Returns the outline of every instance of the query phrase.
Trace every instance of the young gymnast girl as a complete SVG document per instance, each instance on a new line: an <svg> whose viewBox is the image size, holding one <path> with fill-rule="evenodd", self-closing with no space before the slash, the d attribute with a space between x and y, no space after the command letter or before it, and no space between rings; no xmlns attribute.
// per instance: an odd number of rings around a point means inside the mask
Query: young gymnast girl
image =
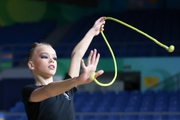
<svg viewBox="0 0 180 120"><path fill-rule="evenodd" d="M76 90L76 86L89 83L91 82L90 77L91 74L96 71L97 65L99 61L100 55L96 49L90 51L90 53L87 59L86 66L82 59L90 44L94 37L99 34L101 30L104 30L104 23L105 25L104 17L100 17L100 18L96 20L92 28L88 31L80 42L76 45L71 54L70 66L67 74L65 80L53 81L53 75L55 74L57 67L57 57L55 51L50 44L44 43L34 43L31 48L28 55L28 66L31 71L33 75L35 80L35 84L25 86L22 90L22 101L24 104L28 120L75 120L75 114L73 106L73 97ZM103 74L103 70L98 70L95 75L95 78ZM80 74L80 67L82 67L82 71Z"/></svg>

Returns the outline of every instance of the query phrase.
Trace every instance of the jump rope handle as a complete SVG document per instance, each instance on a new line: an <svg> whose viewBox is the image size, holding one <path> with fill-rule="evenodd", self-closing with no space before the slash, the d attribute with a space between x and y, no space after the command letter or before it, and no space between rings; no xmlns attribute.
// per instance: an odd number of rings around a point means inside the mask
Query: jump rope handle
<svg viewBox="0 0 180 120"><path fill-rule="evenodd" d="M175 48L174 45L170 45L169 47L163 44L157 40L146 33L126 23L122 21L112 17L105 17L105 20L111 20L119 23L139 33L143 35L153 41L160 46L164 48L169 52L173 52ZM102 30L101 33L101 34L104 39L104 40L108 47L112 56L112 60L113 58L115 72L114 77L111 82L105 84L101 83L96 79L94 78L95 74L95 72L92 73L90 77L91 80L94 80L95 83L101 86L108 86L112 85L115 81L117 76L117 65L115 57L112 49L111 48L111 47L106 38Z"/></svg>

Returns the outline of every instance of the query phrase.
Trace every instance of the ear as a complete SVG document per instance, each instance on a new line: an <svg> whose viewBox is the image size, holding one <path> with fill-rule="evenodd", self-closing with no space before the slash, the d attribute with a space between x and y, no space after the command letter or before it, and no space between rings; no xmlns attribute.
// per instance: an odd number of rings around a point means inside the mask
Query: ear
<svg viewBox="0 0 180 120"><path fill-rule="evenodd" d="M27 64L30 70L34 70L34 65L32 61L29 61Z"/></svg>

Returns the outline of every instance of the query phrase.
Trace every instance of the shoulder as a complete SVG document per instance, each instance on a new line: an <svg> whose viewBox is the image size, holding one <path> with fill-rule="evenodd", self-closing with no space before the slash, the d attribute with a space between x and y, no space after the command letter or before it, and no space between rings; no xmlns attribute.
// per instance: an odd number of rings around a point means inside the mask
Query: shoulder
<svg viewBox="0 0 180 120"><path fill-rule="evenodd" d="M65 78L63 79L68 79L73 78L68 74L69 73L65 74Z"/></svg>
<svg viewBox="0 0 180 120"><path fill-rule="evenodd" d="M43 87L41 86L37 86L34 84L30 84L25 86L22 88L22 94L26 94L29 93L30 94L31 93L36 89L40 87Z"/></svg>
<svg viewBox="0 0 180 120"><path fill-rule="evenodd" d="M34 85L36 84L30 84L25 86L24 86L22 90L31 89L35 89L39 87L39 86Z"/></svg>
<svg viewBox="0 0 180 120"><path fill-rule="evenodd" d="M38 88L43 87L41 86L37 86L34 84L29 84L31 85L27 85L23 87L21 92L22 96L22 101L24 102L28 102L31 95L33 91L37 89Z"/></svg>

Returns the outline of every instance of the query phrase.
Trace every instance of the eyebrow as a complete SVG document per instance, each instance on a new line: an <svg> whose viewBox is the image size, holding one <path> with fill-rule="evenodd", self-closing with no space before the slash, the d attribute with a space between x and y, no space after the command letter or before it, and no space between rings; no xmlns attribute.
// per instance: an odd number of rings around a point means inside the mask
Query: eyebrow
<svg viewBox="0 0 180 120"><path fill-rule="evenodd" d="M46 52L42 52L41 54L40 52L40 56L42 54L50 54ZM51 54L56 56L58 55L55 54Z"/></svg>

